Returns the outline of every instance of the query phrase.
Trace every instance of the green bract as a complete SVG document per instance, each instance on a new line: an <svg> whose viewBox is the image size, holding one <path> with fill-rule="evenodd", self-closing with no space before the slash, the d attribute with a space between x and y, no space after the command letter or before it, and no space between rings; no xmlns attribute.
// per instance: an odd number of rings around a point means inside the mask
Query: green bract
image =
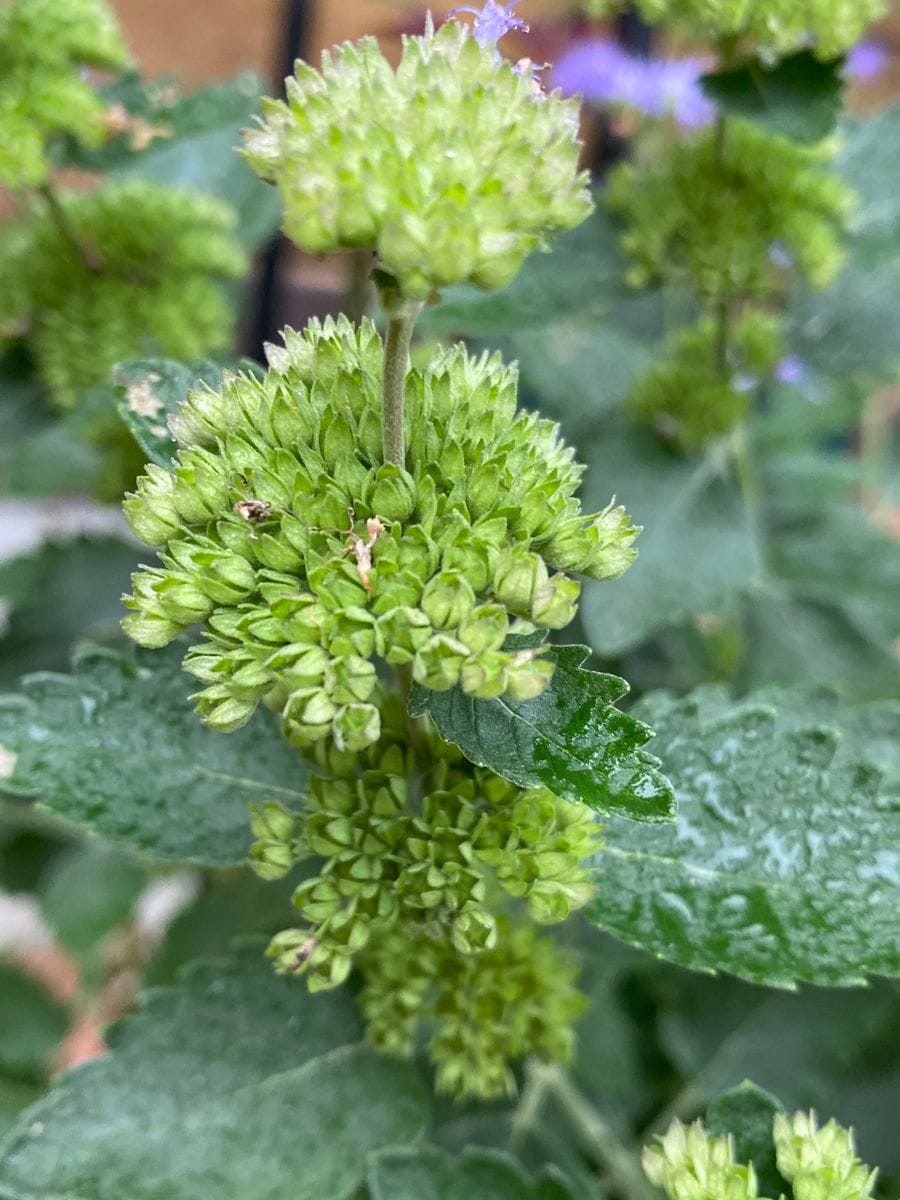
<svg viewBox="0 0 900 1200"><path fill-rule="evenodd" d="M506 648L507 635L515 628L560 628L574 617L578 586L561 568L601 578L619 575L632 559L635 532L619 510L584 516L574 495L582 472L552 423L516 410L516 373L495 358L471 359L461 347L436 353L428 369L410 372L406 381L407 469L383 462L380 402L382 342L371 324L355 328L344 319L285 334L285 348L272 348L266 377L229 376L220 391L195 391L172 423L182 447L172 473L152 466L124 507L133 529L146 543L164 548L162 568L137 573L125 629L142 645L159 647L196 622L205 622L206 640L193 648L185 665L206 685L196 698L206 723L226 731L242 725L261 701L280 712L285 734L295 745L356 753L379 739L381 691L372 660L409 667L416 682L440 691L460 684L471 696L533 698L546 688L553 670L539 649Z"/></svg>
<svg viewBox="0 0 900 1200"><path fill-rule="evenodd" d="M189 360L229 347L233 324L232 308L223 283L244 273L247 258L234 237L235 215L228 205L208 196L135 179L107 184L89 193L68 195L58 200L67 221L69 237L49 209L38 208L34 215L0 227L0 334L26 336L40 375L58 404L73 405L80 389L106 381L114 364L151 349Z"/></svg>
<svg viewBox="0 0 900 1200"><path fill-rule="evenodd" d="M278 185L284 204L284 230L300 247L314 253L369 248L406 298L425 298L436 289L466 280L490 291L504 286L516 275L527 254L545 245L551 235L577 226L591 211L585 176L578 171L578 104L546 97L528 74L499 59L494 47L480 47L466 29L452 21L422 36L405 38L401 64L394 72L371 37L323 56L322 72L300 62L295 79L288 79L288 102L267 101L263 126L245 134L245 157L262 177Z"/></svg>
<svg viewBox="0 0 900 1200"><path fill-rule="evenodd" d="M637 9L650 22L668 21L686 24L696 33L708 40L715 38L749 38L764 53L781 55L810 45L821 58L833 58L850 48L872 23L884 15L887 7L883 0L637 0Z"/></svg>
<svg viewBox="0 0 900 1200"><path fill-rule="evenodd" d="M714 303L724 294L766 299L778 290L777 265L796 265L814 286L825 287L833 280L843 260L839 236L851 205L851 195L842 180L817 169L826 156L824 149L804 147L762 131L745 122L729 119L726 131L710 128L686 142L669 143L657 161L644 168L625 163L613 172L606 194L607 206L626 223L620 244L632 263L627 277L634 286L644 286L661 278L676 280L692 288L705 303Z"/></svg>
<svg viewBox="0 0 900 1200"><path fill-rule="evenodd" d="M0 6L0 184L16 188L36 186L46 181L50 168L46 144L54 134L68 133L87 145L98 145L108 135L104 120L106 106L80 72L84 67L123 68L129 58L113 13L104 0L13 0Z"/></svg>

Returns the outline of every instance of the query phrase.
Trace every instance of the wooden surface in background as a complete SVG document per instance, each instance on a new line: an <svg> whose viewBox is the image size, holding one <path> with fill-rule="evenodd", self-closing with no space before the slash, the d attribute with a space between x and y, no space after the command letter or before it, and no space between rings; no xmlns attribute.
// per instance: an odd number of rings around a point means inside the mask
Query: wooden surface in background
<svg viewBox="0 0 900 1200"><path fill-rule="evenodd" d="M284 53L280 45L284 21L284 0L151 0L111 0L142 70L149 75L173 74L190 86L225 78L248 66L273 79ZM428 7L439 21L453 5L453 0L419 3L415 0L306 0L311 6L311 41L316 61L320 49L366 34L376 34L389 53L404 26L413 31L421 28ZM539 21L571 9L571 0L521 0L521 14L528 20Z"/></svg>

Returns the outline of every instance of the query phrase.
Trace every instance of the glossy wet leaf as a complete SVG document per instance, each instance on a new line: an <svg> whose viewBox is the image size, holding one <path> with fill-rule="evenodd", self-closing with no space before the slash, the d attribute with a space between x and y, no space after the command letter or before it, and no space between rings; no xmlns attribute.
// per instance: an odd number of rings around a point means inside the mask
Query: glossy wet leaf
<svg viewBox="0 0 900 1200"><path fill-rule="evenodd" d="M702 76L701 86L706 95L725 113L750 120L768 131L802 142L819 142L835 130L840 109L843 86L840 61L823 62L809 51L802 51L768 66L756 58L735 68Z"/></svg>
<svg viewBox="0 0 900 1200"><path fill-rule="evenodd" d="M564 799L585 803L602 813L617 813L641 822L667 821L674 815L672 791L656 757L643 748L653 735L652 730L614 706L627 691L627 684L615 676L590 671L582 666L589 652L582 646L562 646L550 652L557 665L550 687L534 701L515 701L508 698L481 701L465 694L459 687L440 693L416 685L410 698L410 711L415 717L427 713L443 738L459 746L467 758L524 787L543 785Z"/></svg>
<svg viewBox="0 0 900 1200"><path fill-rule="evenodd" d="M863 983L870 974L900 975L896 914L900 900L900 869L895 848L900 840L900 782L866 763L834 761L840 734L811 720L807 728L779 728L778 712L771 704L748 701L706 718L691 697L681 703L651 698L637 709L657 730L657 748L675 787L680 812L676 826L639 830L624 821L612 820L595 863L598 894L587 910L596 924L628 942L695 971L725 971L755 982L790 988L797 980L842 987Z"/></svg>
<svg viewBox="0 0 900 1200"><path fill-rule="evenodd" d="M373 1158L368 1171L370 1200L487 1200L571 1200L574 1194L560 1171L548 1167L538 1179L532 1179L510 1155L498 1151L471 1148L454 1158L435 1148L427 1147L386 1150Z"/></svg>
<svg viewBox="0 0 900 1200"><path fill-rule="evenodd" d="M638 558L619 580L585 583L580 611L591 643L597 653L614 656L629 651L660 630L697 614L715 615L728 608L737 594L754 583L760 572L759 551L745 507L727 474L727 465L708 457L685 457L669 450L649 431L624 420L605 423L582 452L589 465L582 491L587 512L604 506L614 494L643 529L637 542Z"/></svg>
<svg viewBox="0 0 900 1200"><path fill-rule="evenodd" d="M759 1182L761 1195L778 1196L786 1193L786 1184L777 1169L773 1137L773 1125L776 1114L785 1111L779 1100L747 1079L736 1087L717 1097L707 1111L705 1122L710 1133L716 1136L729 1133L734 1141L734 1154L736 1162L753 1164Z"/></svg>
<svg viewBox="0 0 900 1200"><path fill-rule="evenodd" d="M306 770L296 752L284 742L269 715L261 712L243 729L225 736L202 726L187 699L193 688L179 665L185 646L175 645L163 651L139 652L134 657L91 647L76 657L73 675L40 674L24 678L19 693L0 697L0 743L14 759L14 773L3 782L7 791L36 798L42 809L155 858L223 865L244 860L250 844L248 805L269 800L296 807L302 800Z"/></svg>
<svg viewBox="0 0 900 1200"><path fill-rule="evenodd" d="M28 1110L0 1148L0 1194L9 1200L123 1200L222 1200L223 1196L252 1200L345 1200L362 1181L367 1155L383 1147L414 1142L427 1120L427 1098L413 1068L379 1056L363 1045L357 1010L347 993L312 998L301 982L277 977L256 943L229 958L192 966L175 987L149 992L138 1015L127 1018L109 1033L110 1053L61 1078L48 1098Z"/></svg>

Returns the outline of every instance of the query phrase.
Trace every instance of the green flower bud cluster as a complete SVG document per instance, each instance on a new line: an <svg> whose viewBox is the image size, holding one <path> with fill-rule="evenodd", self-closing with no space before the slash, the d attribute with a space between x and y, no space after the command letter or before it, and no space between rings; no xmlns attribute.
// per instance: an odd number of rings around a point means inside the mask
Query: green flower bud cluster
<svg viewBox="0 0 900 1200"><path fill-rule="evenodd" d="M791 1117L781 1114L775 1116L774 1137L778 1170L791 1184L795 1200L870 1200L878 1175L857 1158L852 1133L832 1120L819 1129L814 1114L800 1112Z"/></svg>
<svg viewBox="0 0 900 1200"><path fill-rule="evenodd" d="M744 121L730 119L723 137L719 128L708 128L686 141L668 143L655 163L639 167L626 162L611 174L605 203L626 225L620 242L631 264L626 277L633 286L642 287L662 279L690 286L705 306L713 307L725 287L728 295L763 301L773 296L780 286L776 265L781 259L795 264L813 286L826 287L834 278L842 262L840 235L851 206L851 194L840 179L818 169L828 153L823 147L809 148L769 134Z"/></svg>
<svg viewBox="0 0 900 1200"><path fill-rule="evenodd" d="M399 743L374 746L365 757L362 773L348 778L310 780L309 808L301 822L283 810L256 811L253 824L261 839L252 850L253 863L264 877L277 877L306 855L320 855L324 861L319 873L302 882L293 899L305 922L305 930L290 930L275 939L270 952L283 973L305 973L313 992L344 982L359 954L375 939L395 927L428 930L433 936L450 940L458 953L479 955L497 943L496 901L501 892L526 902L531 917L544 924L561 921L590 898L594 890L582 864L599 846L599 829L589 808L563 801L542 788L521 790L487 771L473 768L427 733L433 780L421 801L417 799L416 777ZM295 957L298 945L308 947L301 962Z"/></svg>
<svg viewBox="0 0 900 1200"><path fill-rule="evenodd" d="M794 1200L870 1200L877 1175L856 1157L852 1132L831 1121L819 1130L814 1114L797 1113L792 1116L778 1113L774 1119L773 1137L778 1171L791 1184ZM753 1164L742 1165L735 1162L733 1140L730 1135L713 1138L699 1121L688 1127L676 1120L665 1134L644 1151L643 1164L647 1176L673 1200L753 1200L759 1195Z"/></svg>
<svg viewBox="0 0 900 1200"><path fill-rule="evenodd" d="M115 363L151 349L187 361L227 348L234 319L224 282L242 275L247 261L233 233L236 218L230 207L210 197L135 179L107 184L92 192L61 197L61 203L69 229L68 236L49 210L6 226L0 240L0 315L8 332L25 331L39 373L58 405L74 405L80 389L107 381Z"/></svg>
<svg viewBox="0 0 900 1200"><path fill-rule="evenodd" d="M781 354L780 320L768 313L750 310L733 328L725 352L725 360L721 361L720 331L713 317L703 318L697 325L679 330L671 336L659 360L637 377L629 398L630 407L640 419L655 426L660 434L688 452L700 450L710 441L728 434L748 413L753 395L758 385L770 372Z"/></svg>
<svg viewBox="0 0 900 1200"><path fill-rule="evenodd" d="M590 212L591 201L578 167L578 104L545 96L530 75L501 60L493 47L480 46L464 27L450 20L438 30L405 39L401 63L395 73L372 37L324 55L321 72L301 62L288 85L288 102L266 101L264 125L245 134L245 156L259 175L278 186L284 201L284 231L297 245L311 253L369 248L405 299L425 299L435 290L464 280L490 291L509 284L529 253L545 246L550 236L578 225Z"/></svg>
<svg viewBox="0 0 900 1200"><path fill-rule="evenodd" d="M10 0L0 6L0 184L14 188L34 187L44 183L50 171L48 143L54 134L69 134L88 145L99 145L107 135L104 103L81 73L84 67L121 69L126 65L129 57L112 10L104 0Z"/></svg>
<svg viewBox="0 0 900 1200"><path fill-rule="evenodd" d="M645 1149L642 1160L645 1173L652 1182L663 1190L671 1200L753 1200L758 1196L757 1180L753 1166L735 1163L733 1138L729 1135L712 1137L699 1120L688 1127L676 1120L654 1145Z"/></svg>
<svg viewBox="0 0 900 1200"><path fill-rule="evenodd" d="M228 731L245 722L261 700L281 714L285 735L301 749L330 740L338 752L358 751L377 741L381 730L375 657L409 668L414 680L438 691L459 685L472 696L531 698L547 687L552 669L540 650L503 648L517 619L539 628L562 628L574 615L579 586L565 570L605 578L619 575L632 559L635 533L620 508L585 517L574 495L581 472L551 423L516 410L516 375L496 358L470 359L462 347L437 353L427 369L410 371L406 384L408 469L383 462L381 415L382 344L371 323L357 330L344 319L285 334L285 347L270 349L271 367L265 377L228 376L220 391L195 392L172 422L182 447L171 473L152 466L124 507L132 528L147 544L164 547L163 567L137 573L124 627L140 644L158 647L198 621L205 624L206 641L191 650L186 665L206 686L198 695L199 711L211 726Z"/></svg>
<svg viewBox="0 0 900 1200"><path fill-rule="evenodd" d="M428 1052L436 1067L437 1089L457 1097L491 1099L516 1090L510 1062L527 1054L566 1063L571 1060L574 1044L573 1023L583 1010L586 1002L574 985L576 965L551 939L539 935L533 925L499 919L495 944L478 955L466 955L442 938L397 928L371 943L364 960L365 983L358 998L374 1045L392 1054L411 1055L419 1028L430 1029Z"/></svg>
<svg viewBox="0 0 900 1200"><path fill-rule="evenodd" d="M692 33L707 40L734 39L750 39L762 53L784 55L810 46L818 56L824 59L834 58L850 48L872 23L880 19L888 9L883 0L637 0L636 5L641 15L650 22L671 22L687 26Z"/></svg>

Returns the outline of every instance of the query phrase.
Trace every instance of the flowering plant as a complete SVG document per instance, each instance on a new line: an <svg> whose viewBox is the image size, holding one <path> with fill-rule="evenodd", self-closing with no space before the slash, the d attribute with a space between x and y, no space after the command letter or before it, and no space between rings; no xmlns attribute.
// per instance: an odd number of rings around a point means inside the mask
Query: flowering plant
<svg viewBox="0 0 900 1200"><path fill-rule="evenodd" d="M119 181L85 197L59 198L41 175L36 214L7 230L29 301L29 334L46 382L77 408L84 386L116 360L120 413L148 460L123 509L142 550L121 623L131 643L80 645L70 674L32 673L0 705L0 769L9 793L115 847L89 887L74 887L57 863L45 911L89 978L108 954L66 913L82 890L105 897L108 876L128 879L103 934L128 921L139 889L191 863L195 900L149 950L132 915L136 970L163 984L109 1032L105 1055L62 1078L12 1121L0 1145L0 1197L43 1198L397 1200L463 1196L544 1200L773 1198L870 1200L879 1185L869 1159L898 1175L897 1147L878 1135L872 1099L896 1087L897 825L896 591L900 553L850 493L854 461L834 449L862 392L857 370L828 367L821 324L857 253L869 265L895 223L871 185L868 228L833 150L873 136L863 123L836 133L844 51L875 12L832 0L815 5L643 4L646 15L716 33L701 96L716 118L688 132L654 124L595 196L579 163L578 107L497 46L524 25L516 4L489 3L406 38L396 67L369 38L298 68L241 139L241 157L279 198L283 231L305 252L365 255L380 307L373 320L319 319L267 346L266 361L206 369L167 360L130 361L129 323L113 320L138 283L143 324L171 355L204 353L221 317L208 275L237 273L238 254L204 198L160 207L144 182ZM858 1154L849 1120L867 1097L873 1132ZM100 313L96 345L78 325L83 313ZM203 310L189 331L182 319L192 298ZM120 219L124 210L145 215L133 235ZM521 404L539 399L563 426ZM627 709L625 674L643 695Z"/></svg>

